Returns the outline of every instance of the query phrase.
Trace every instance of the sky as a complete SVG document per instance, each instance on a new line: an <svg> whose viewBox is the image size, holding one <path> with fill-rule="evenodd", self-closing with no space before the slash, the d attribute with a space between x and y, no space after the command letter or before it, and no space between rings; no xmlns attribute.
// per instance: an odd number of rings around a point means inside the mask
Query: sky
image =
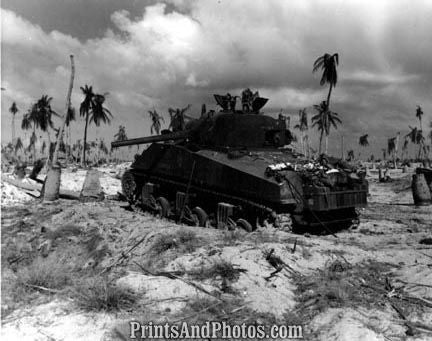
<svg viewBox="0 0 432 341"><path fill-rule="evenodd" d="M261 96L270 98L263 113L274 114L282 110L296 123L299 109L306 108L310 116L314 114L313 105L327 98L328 87L319 85L320 73L312 74L314 60L325 53L339 53L338 82L332 93L331 109L340 115L343 125L329 136L329 152L339 156L341 135L345 140L345 150L354 149L366 154L379 155L387 140L399 131L404 135L408 133L408 126L420 126L415 114L417 104L424 108L423 127L427 134L432 112L432 1L386 0L202 0L198 1L176 0L168 1L110 0L2 0L1 7L1 84L1 142L11 140L11 115L8 110L14 100L20 110L17 116L17 136L25 136L19 127L22 116L33 102L45 94L51 96L54 109L60 113L64 111L66 94L70 75L69 55L74 54L76 74L71 104L78 109L83 98L80 87L89 84L99 93L107 93L106 105L114 115L111 125L98 128L89 126L90 140L99 137L110 143L119 125L124 125L129 138L150 135L150 121L148 111L154 108L165 117L165 123L169 123L167 107L182 107L192 104L190 114L198 116L203 102L210 109L216 109L212 94L238 94L246 87L259 91ZM80 118L72 126L73 140L83 137L84 119ZM367 132L369 136L370 148L358 148L358 137ZM313 147L317 146L317 133L311 133Z"/></svg>

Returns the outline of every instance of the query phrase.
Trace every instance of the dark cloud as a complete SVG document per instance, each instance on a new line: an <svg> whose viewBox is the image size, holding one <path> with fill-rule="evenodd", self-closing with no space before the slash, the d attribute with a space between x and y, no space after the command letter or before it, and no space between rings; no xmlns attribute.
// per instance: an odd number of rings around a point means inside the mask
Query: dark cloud
<svg viewBox="0 0 432 341"><path fill-rule="evenodd" d="M3 28L2 51L3 55L2 80L8 91L2 93L2 112L6 110L12 100L16 100L24 108L44 92L53 96L56 107L62 108L68 77L68 54L74 53L77 65L76 85L73 95L74 106L78 106L81 99L79 85L91 84L100 92L110 92L107 103L116 117L112 126L99 133L110 139L118 124L125 124L129 136L141 136L149 133L148 109L155 107L163 113L171 106L193 105L192 111L198 113L203 102L212 108L212 93L239 93L243 87L251 87L270 99L266 109L268 113L276 113L282 108L296 119L298 110L305 107L313 115L313 106L326 97L328 88L319 86L320 74L312 75L312 64L316 58L326 52L340 54L339 82L332 95L332 108L342 117L343 125L330 139L331 150L339 148L340 134L346 135L346 145L356 145L360 134L367 133L378 142L373 148L379 150L386 139L416 123L415 108L418 103L423 106L427 122L431 116L432 49L429 33L432 28L432 6L430 2L386 1L373 2L315 1L189 1L173 0L165 4L136 1L91 1L84 5L78 2L60 2L48 13L39 13L38 17L47 19L45 24L35 17L3 10L2 21ZM65 17L92 32L86 38L74 28L59 24L57 16ZM89 23L88 15L98 10L105 19ZM76 125L74 134L81 134L80 128ZM111 23L106 23L107 12Z"/></svg>

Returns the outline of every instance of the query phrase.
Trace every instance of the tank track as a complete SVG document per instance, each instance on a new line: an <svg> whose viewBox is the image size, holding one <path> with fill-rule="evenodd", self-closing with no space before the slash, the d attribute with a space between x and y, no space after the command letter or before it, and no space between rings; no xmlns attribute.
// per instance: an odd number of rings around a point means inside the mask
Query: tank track
<svg viewBox="0 0 432 341"><path fill-rule="evenodd" d="M263 221L265 227L272 227L287 232L291 232L293 228L293 221L290 213L277 214L273 209L264 205L240 197L229 195L209 189L198 188L195 186L191 186L191 190L196 191L219 198L222 201L231 203L234 202L238 205L245 207L252 207L256 210L261 212L262 215L268 217ZM122 178L122 185L123 193L129 202L132 209L138 213L144 213L145 211L141 206L138 196L136 192L138 188L133 175L131 171L126 171ZM150 176L148 180L167 183L179 187L186 187L183 183L154 176ZM258 222L256 227L259 227Z"/></svg>
<svg viewBox="0 0 432 341"><path fill-rule="evenodd" d="M235 196L230 195L209 189L200 188L193 185L190 188L191 191L198 192L217 198L217 201L222 202L232 203L239 206L251 208L261 215L267 217L260 223L255 224L257 228L261 226L277 228L282 231L291 232L298 228L298 232L304 230L302 215L298 215L294 216L289 213L276 213L272 208L250 200ZM127 190L129 194L123 192L134 210L144 212L139 203L139 194L136 193L139 186L136 185L135 177L132 172L127 171L122 179L122 185L123 191ZM144 181L152 181L160 183L164 183L181 188L186 188L186 185L180 182L155 176L150 176ZM356 215L353 219L352 223L345 223L344 228L351 228L354 226L358 225L359 221ZM333 223L337 223L336 219Z"/></svg>

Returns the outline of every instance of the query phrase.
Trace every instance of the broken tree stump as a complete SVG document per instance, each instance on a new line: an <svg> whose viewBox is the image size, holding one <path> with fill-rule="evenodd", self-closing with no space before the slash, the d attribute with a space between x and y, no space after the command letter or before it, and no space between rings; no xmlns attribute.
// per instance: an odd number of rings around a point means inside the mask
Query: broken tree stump
<svg viewBox="0 0 432 341"><path fill-rule="evenodd" d="M100 179L100 172L93 169L87 171L85 179L80 195L80 199L85 201L92 200L104 200L104 193L101 186Z"/></svg>

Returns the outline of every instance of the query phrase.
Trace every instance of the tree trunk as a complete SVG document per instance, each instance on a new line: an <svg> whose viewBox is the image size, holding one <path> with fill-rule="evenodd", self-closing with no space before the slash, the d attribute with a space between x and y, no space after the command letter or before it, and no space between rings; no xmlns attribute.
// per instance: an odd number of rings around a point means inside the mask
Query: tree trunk
<svg viewBox="0 0 432 341"><path fill-rule="evenodd" d="M344 137L342 134L341 139L341 155L342 153L341 159L344 160L345 160L344 153Z"/></svg>
<svg viewBox="0 0 432 341"><path fill-rule="evenodd" d="M333 86L331 83L330 86L327 98L327 110L329 110L330 100L332 90Z"/></svg>
<svg viewBox="0 0 432 341"><path fill-rule="evenodd" d="M322 145L323 131L321 131L319 145L319 153L321 156Z"/></svg>
<svg viewBox="0 0 432 341"><path fill-rule="evenodd" d="M15 139L15 114L13 114L12 119L12 143L14 143Z"/></svg>
<svg viewBox="0 0 432 341"><path fill-rule="evenodd" d="M73 86L75 70L73 55L70 55L71 65L71 74L68 92L67 95L65 109L65 113L63 119L63 121L60 127L59 134L58 134L54 153L53 158L53 162L54 166L57 163L58 159L58 155L61 142L63 138L64 129L66 124L67 116L68 111L70 107L71 95Z"/></svg>
<svg viewBox="0 0 432 341"><path fill-rule="evenodd" d="M35 140L34 139L32 147L33 153L33 162L37 161L36 160L36 139ZM33 124L33 133L32 137L35 136L35 139L36 137L35 130L36 132L36 130L34 122Z"/></svg>
<svg viewBox="0 0 432 341"><path fill-rule="evenodd" d="M325 140L325 153L327 156L328 152L328 136L326 133Z"/></svg>
<svg viewBox="0 0 432 341"><path fill-rule="evenodd" d="M87 135L88 121L89 117L89 113L87 111L86 116L86 118L84 134L84 141L82 157L81 164L82 162L82 167L85 167L86 160L85 159L86 153Z"/></svg>
<svg viewBox="0 0 432 341"><path fill-rule="evenodd" d="M59 134L58 134L52 162L51 168L48 172L45 180L43 193L41 193L44 201L50 201L57 200L59 197L60 188L61 170L60 166L58 164L58 155L60 146L63 136L64 128L66 124L67 116L70 105L72 91L74 78L75 69L73 55L70 55L71 65L71 74L68 92L66 97L65 112L63 117L63 121L60 127Z"/></svg>
<svg viewBox="0 0 432 341"><path fill-rule="evenodd" d="M419 148L418 155L417 159L420 160L421 158L422 144L423 143L419 143Z"/></svg>

